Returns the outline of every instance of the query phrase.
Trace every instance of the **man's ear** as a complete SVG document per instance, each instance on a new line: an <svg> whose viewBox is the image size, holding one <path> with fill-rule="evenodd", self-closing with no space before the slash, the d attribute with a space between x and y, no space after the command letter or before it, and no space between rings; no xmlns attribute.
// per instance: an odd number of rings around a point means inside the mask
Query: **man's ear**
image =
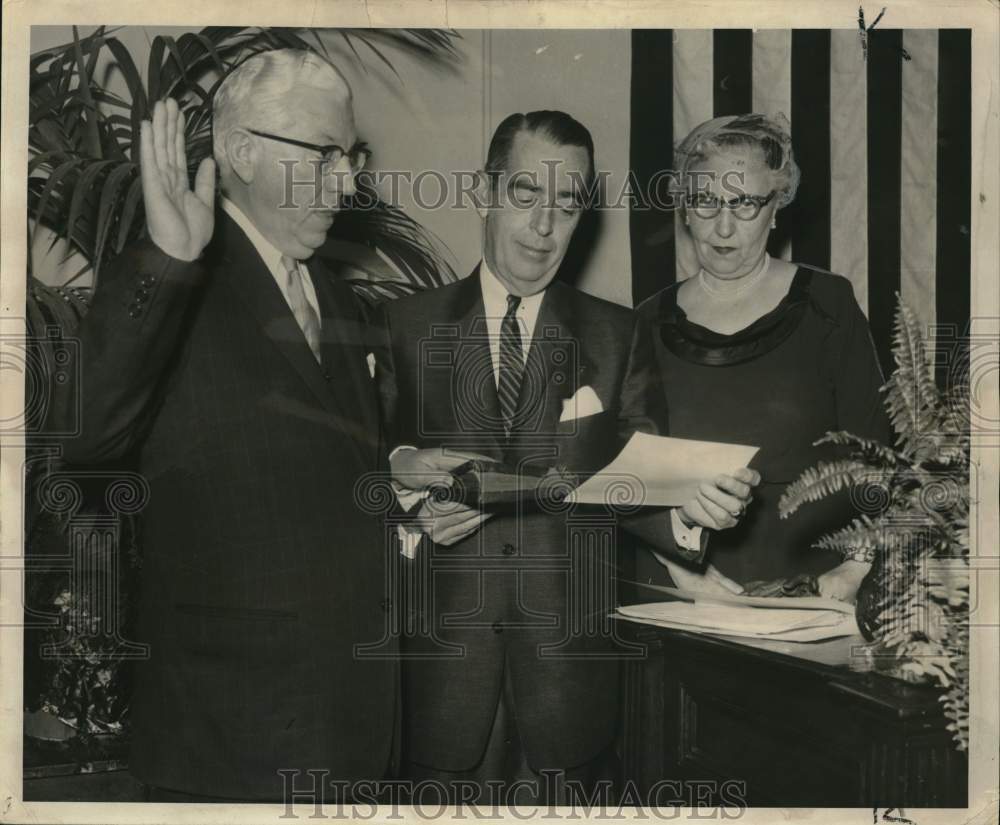
<svg viewBox="0 0 1000 825"><path fill-rule="evenodd" d="M243 184L247 185L251 183L254 177L257 150L249 133L241 129L233 129L228 134L225 141L226 156L233 171Z"/></svg>

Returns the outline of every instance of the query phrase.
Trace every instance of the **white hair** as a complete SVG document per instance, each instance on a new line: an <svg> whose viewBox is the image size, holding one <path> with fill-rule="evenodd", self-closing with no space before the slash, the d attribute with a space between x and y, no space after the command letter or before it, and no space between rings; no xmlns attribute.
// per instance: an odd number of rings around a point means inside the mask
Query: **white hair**
<svg viewBox="0 0 1000 825"><path fill-rule="evenodd" d="M213 154L221 172L228 172L230 168L226 154L226 140L235 128L255 128L276 133L289 126L287 108L288 99L302 85L341 91L347 100L351 100L351 90L345 79L333 65L311 51L295 49L281 49L262 52L250 57L229 73L216 90L213 101Z"/></svg>
<svg viewBox="0 0 1000 825"><path fill-rule="evenodd" d="M770 170L777 193L777 208L783 208L793 201L800 181L801 173L793 155L790 122L780 113L770 117L757 113L748 113L714 118L695 127L675 150L675 156L679 161L681 176L686 188L688 172L694 164L726 150L739 149L754 153L759 161Z"/></svg>

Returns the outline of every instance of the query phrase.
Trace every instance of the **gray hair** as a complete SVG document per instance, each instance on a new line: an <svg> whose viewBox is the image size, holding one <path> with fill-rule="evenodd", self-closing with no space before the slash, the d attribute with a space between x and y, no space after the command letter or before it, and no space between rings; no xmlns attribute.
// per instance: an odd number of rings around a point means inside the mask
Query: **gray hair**
<svg viewBox="0 0 1000 825"><path fill-rule="evenodd" d="M333 65L311 51L295 49L280 49L258 53L245 60L228 74L216 90L213 101L213 154L220 171L229 171L229 165L226 156L226 142L233 129L254 126L263 130L275 132L288 127L287 101L299 85L310 85L325 89L344 89L347 99L351 100L351 90L345 79Z"/></svg>
<svg viewBox="0 0 1000 825"><path fill-rule="evenodd" d="M742 149L754 153L772 174L777 195L777 205L779 209L793 202L800 180L801 172L793 157L790 125L781 113L771 118L756 113L720 117L707 121L694 128L680 144L675 153L683 186L687 188L689 167L727 150Z"/></svg>

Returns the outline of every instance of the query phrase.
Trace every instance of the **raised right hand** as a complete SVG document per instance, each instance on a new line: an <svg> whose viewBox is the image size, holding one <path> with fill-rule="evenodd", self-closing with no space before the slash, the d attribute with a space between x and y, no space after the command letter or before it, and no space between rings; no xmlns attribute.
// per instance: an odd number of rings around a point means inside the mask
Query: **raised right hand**
<svg viewBox="0 0 1000 825"><path fill-rule="evenodd" d="M185 120L174 99L169 98L166 102L158 101L154 107L152 121L141 122L141 147L140 164L147 228L150 238L167 255L185 261L197 259L211 238L214 227L214 188L215 163L210 157L202 161L197 171L194 190L190 186L188 178L184 130Z"/></svg>

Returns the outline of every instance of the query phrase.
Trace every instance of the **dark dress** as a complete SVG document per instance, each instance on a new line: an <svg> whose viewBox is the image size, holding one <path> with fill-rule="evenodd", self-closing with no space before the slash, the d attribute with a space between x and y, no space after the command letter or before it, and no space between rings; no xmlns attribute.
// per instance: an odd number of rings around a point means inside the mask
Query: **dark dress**
<svg viewBox="0 0 1000 825"><path fill-rule="evenodd" d="M828 431L843 430L888 443L890 430L879 390L883 382L865 317L855 299L850 282L841 276L799 265L788 292L778 306L739 332L725 336L689 321L677 303L678 283L662 291L639 306L640 315L650 324L668 405L670 436L756 445L761 449L750 465L761 472L762 481L742 522L734 528L710 535L708 560L723 573L739 583L829 570L841 561L840 555L810 546L819 536L846 523L853 515L848 494L806 505L785 521L778 518L778 502L787 485L817 461L836 458L836 448L811 446ZM648 554L640 554L637 579L662 584L666 571Z"/></svg>

